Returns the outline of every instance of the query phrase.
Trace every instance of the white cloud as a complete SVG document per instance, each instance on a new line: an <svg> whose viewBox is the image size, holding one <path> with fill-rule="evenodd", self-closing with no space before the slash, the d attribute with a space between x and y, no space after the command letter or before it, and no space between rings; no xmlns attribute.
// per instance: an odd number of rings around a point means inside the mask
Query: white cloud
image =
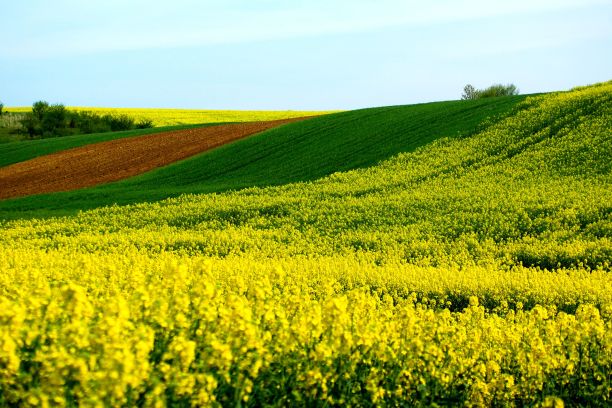
<svg viewBox="0 0 612 408"><path fill-rule="evenodd" d="M5 26L0 32L4 39L0 44L0 55L11 57L42 57L52 55L68 55L112 51L238 43L359 32L400 25L418 26L499 16L514 18L520 15L583 7L598 4L610 4L604 0L526 0L504 1L466 0L462 1L442 0L425 2L393 0L370 1L356 0L295 2L251 1L206 1L182 0L153 2L108 0L103 2L65 0L56 2L41 2L39 7L29 8L25 5L14 6L16 15L0 17L0 24Z"/></svg>

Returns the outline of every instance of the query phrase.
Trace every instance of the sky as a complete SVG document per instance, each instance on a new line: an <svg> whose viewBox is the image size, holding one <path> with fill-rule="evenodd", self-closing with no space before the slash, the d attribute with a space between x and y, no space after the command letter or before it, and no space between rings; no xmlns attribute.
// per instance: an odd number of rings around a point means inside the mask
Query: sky
<svg viewBox="0 0 612 408"><path fill-rule="evenodd" d="M26 106L37 100L74 106L303 110L349 109L459 99L467 82L480 89L495 83L513 83L524 93L555 91L612 79L612 0L438 0L422 1L400 0L223 0L165 0L25 0L5 2L0 8L0 100L7 106Z"/></svg>

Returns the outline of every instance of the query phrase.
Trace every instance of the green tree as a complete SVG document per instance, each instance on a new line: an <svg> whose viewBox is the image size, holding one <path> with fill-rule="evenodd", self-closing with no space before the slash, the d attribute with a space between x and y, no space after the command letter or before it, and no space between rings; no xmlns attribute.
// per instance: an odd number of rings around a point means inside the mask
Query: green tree
<svg viewBox="0 0 612 408"><path fill-rule="evenodd" d="M24 115L21 121L23 132L27 133L31 138L40 137L51 137L85 133L128 130L136 128L146 128L153 127L153 123L149 120L145 120L135 123L134 119L126 115L117 115L107 114L101 116L91 112L82 112L70 111L62 104L55 104L51 105L45 101L37 101L32 106L32 111Z"/></svg>
<svg viewBox="0 0 612 408"><path fill-rule="evenodd" d="M41 126L43 134L43 137L49 137L59 135L64 135L68 133L68 112L63 104L55 104L53 105L47 106L43 114L41 122Z"/></svg>
<svg viewBox="0 0 612 408"><path fill-rule="evenodd" d="M492 85L487 88L481 90L474 88L470 83L464 87L464 91L462 95L462 100L469 100L493 97L503 96L518 95L519 91L517 87L513 84L501 85L503 84L496 84Z"/></svg>
<svg viewBox="0 0 612 408"><path fill-rule="evenodd" d="M495 97L502 96L518 95L518 90L516 86L512 84L505 85L499 84L495 84L483 90L479 91L479 98Z"/></svg>
<svg viewBox="0 0 612 408"><path fill-rule="evenodd" d="M467 84L464 88L463 93L461 99L464 100L470 100L477 99L478 97L478 92L474 87L473 85L469 84Z"/></svg>
<svg viewBox="0 0 612 408"><path fill-rule="evenodd" d="M32 106L32 113L37 120L42 121L44 115L49 106L48 102L44 101L36 101Z"/></svg>

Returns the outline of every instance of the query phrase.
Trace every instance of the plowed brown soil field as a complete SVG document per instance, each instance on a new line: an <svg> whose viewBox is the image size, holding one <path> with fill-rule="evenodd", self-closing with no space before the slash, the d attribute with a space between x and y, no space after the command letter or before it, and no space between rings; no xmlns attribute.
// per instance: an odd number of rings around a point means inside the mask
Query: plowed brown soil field
<svg viewBox="0 0 612 408"><path fill-rule="evenodd" d="M43 156L23 162L0 168L0 199L10 198L35 194L73 190L128 178L189 157L222 145L280 125L307 119L304 117L280 120L221 125L140 136L87 145Z"/></svg>

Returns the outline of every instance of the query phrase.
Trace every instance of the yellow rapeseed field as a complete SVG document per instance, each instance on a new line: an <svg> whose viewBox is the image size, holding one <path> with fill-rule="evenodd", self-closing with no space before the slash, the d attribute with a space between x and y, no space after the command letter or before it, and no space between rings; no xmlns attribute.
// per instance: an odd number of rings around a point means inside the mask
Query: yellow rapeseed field
<svg viewBox="0 0 612 408"><path fill-rule="evenodd" d="M299 117L332 113L332 111L254 111L228 110L211 110L144 108L113 108L91 107L66 107L71 110L93 112L99 114L125 114L133 118L137 122L144 119L148 119L152 120L154 126L165 126L189 124L202 124L211 123L234 122L264 121ZM4 110L11 112L27 112L31 111L31 107L9 107Z"/></svg>
<svg viewBox="0 0 612 408"><path fill-rule="evenodd" d="M413 153L399 155L371 168L341 173L313 182L208 195L187 195L161 202L98 209L63 218L0 221L0 406L433 406L609 406L612 390L612 166L612 82L528 99L509 116L466 140L443 139Z"/></svg>

